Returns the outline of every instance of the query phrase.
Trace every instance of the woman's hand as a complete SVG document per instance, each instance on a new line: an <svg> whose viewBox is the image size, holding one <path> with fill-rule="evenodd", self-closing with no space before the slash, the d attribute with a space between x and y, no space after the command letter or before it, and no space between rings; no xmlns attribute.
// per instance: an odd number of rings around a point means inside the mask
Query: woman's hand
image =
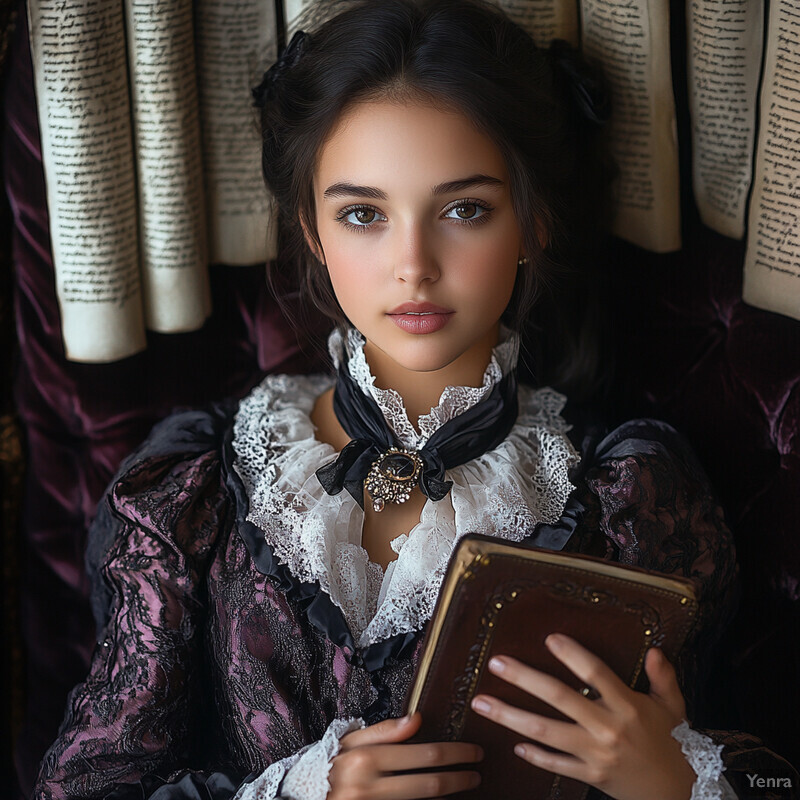
<svg viewBox="0 0 800 800"><path fill-rule="evenodd" d="M411 744L401 743L419 731L421 716L418 712L410 717L386 720L358 731L351 732L342 738L340 752L334 757L328 778L331 788L327 796L328 800L412 800L418 798L435 798L474 788L481 782L479 773L467 770L432 772L421 774L402 774L411 770L437 768L480 761L483 757L482 749L476 745L459 742L446 742Z"/></svg>
<svg viewBox="0 0 800 800"><path fill-rule="evenodd" d="M519 709L486 695L475 696L472 706L475 711L527 738L560 750L564 754L552 753L530 742L523 742L515 748L516 754L538 767L591 784L618 800L638 800L657 797L661 800L689 800L696 775L670 732L685 716L685 706L673 667L657 647L646 652L645 670L651 686L649 694L635 691L626 686L606 664L571 638L561 634L551 634L545 641L551 652L588 686L599 692L599 699L591 700L551 676L504 656L490 662L489 668L496 675L546 702L575 722L555 720Z"/></svg>

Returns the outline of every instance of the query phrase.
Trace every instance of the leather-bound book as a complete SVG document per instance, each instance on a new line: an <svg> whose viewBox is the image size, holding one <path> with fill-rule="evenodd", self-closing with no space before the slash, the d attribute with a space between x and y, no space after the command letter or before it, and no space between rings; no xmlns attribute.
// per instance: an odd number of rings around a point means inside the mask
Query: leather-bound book
<svg viewBox="0 0 800 800"><path fill-rule="evenodd" d="M478 768L483 778L480 787L458 796L470 800L582 800L589 786L535 767L514 754L513 747L526 738L475 713L469 705L476 694L488 694L536 713L563 720L567 717L550 706L492 674L486 665L493 655L507 655L554 676L591 699L596 696L593 687L587 687L544 646L544 639L551 633L566 633L602 659L628 686L645 691L649 689L643 667L646 650L657 645L673 663L696 617L697 603L692 582L591 557L510 544L495 538L472 534L463 538L454 550L427 633L417 673L406 700L406 713L421 711L423 725L413 741L466 741L482 745L485 755Z"/></svg>

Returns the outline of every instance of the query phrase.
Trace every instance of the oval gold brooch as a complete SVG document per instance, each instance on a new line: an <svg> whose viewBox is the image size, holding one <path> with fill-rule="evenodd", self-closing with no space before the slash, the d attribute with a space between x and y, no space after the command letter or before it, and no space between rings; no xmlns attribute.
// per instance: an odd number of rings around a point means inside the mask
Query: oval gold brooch
<svg viewBox="0 0 800 800"><path fill-rule="evenodd" d="M377 513L384 509L386 502L400 504L406 502L418 480L423 464L416 452L394 447L386 451L373 463L365 480L365 487L372 499L373 508Z"/></svg>

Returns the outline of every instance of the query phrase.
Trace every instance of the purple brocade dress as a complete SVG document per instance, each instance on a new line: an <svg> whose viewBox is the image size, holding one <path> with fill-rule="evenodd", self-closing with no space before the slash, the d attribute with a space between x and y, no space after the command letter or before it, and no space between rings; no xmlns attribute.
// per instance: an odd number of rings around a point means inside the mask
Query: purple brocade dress
<svg viewBox="0 0 800 800"><path fill-rule="evenodd" d="M90 538L89 563L99 635L88 678L71 692L60 734L42 762L35 798L133 798L225 800L270 764L319 739L334 718L362 716L368 723L399 715L418 659L424 629L357 648L342 613L316 583L302 583L277 560L258 528L247 520L248 496L233 465L232 424L236 403L174 415L157 426L145 444L124 463L102 502ZM579 443L583 458L572 480L576 486L558 523L539 525L527 543L584 553L694 579L701 602L699 624L678 668L692 717L692 689L701 684L708 653L734 610L737 574L732 538L703 471L685 441L666 424L650 420L634 420L601 437L587 437ZM796 776L791 768L747 735L705 731L725 745L726 777L744 798L746 771L758 766Z"/></svg>

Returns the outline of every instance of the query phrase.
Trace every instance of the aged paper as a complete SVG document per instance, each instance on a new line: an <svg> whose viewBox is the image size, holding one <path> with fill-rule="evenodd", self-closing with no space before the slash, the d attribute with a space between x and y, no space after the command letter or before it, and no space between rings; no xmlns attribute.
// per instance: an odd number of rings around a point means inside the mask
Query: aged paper
<svg viewBox="0 0 800 800"><path fill-rule="evenodd" d="M499 0L498 4L505 10L510 18L527 31L539 47L546 47L555 38L563 39L578 47L579 40L578 0Z"/></svg>
<svg viewBox="0 0 800 800"><path fill-rule="evenodd" d="M688 42L687 46L689 99L692 125L693 179L694 194L702 221L723 235L741 239L744 235L746 204L752 176L758 90L762 59L764 7L763 0L687 0Z"/></svg>
<svg viewBox="0 0 800 800"><path fill-rule="evenodd" d="M191 0L178 0L168 3L157 0L126 0L129 66L139 189L140 225L140 248L147 328L161 332L189 331L201 327L210 312L210 294L208 280L205 214Z"/></svg>
<svg viewBox="0 0 800 800"><path fill-rule="evenodd" d="M138 257L136 190L124 39L124 24L121 6L89 0L73 0L68 4L54 0L31 0L28 4L32 53L46 181L56 285L67 357L74 361L103 362L125 357L145 349L145 339Z"/></svg>
<svg viewBox="0 0 800 800"><path fill-rule="evenodd" d="M546 46L555 38L565 39L577 47L579 39L579 25L578 0L497 0L497 4L502 7L513 20L528 32L539 46ZM297 21L301 14L315 4L313 0L284 0L284 6L288 40L297 28Z"/></svg>
<svg viewBox="0 0 800 800"><path fill-rule="evenodd" d="M612 152L620 168L616 199L617 207L613 228L615 234L641 247L658 252L667 252L680 248L679 172L675 115L670 59L670 33L668 0L581 0L582 42L586 55L602 63L612 90L613 112L610 132Z"/></svg>
<svg viewBox="0 0 800 800"><path fill-rule="evenodd" d="M257 116L253 105L251 89L258 84L265 69L277 58L277 40L274 4L253 0L200 0L195 5L196 48L211 262L235 265L253 265L274 258L277 253L277 228L261 171L261 147Z"/></svg>
<svg viewBox="0 0 800 800"><path fill-rule="evenodd" d="M769 15L766 53L759 114L759 130L753 191L748 216L748 238L745 258L743 300L754 306L800 319L800 10L794 0L771 0Z"/></svg>
<svg viewBox="0 0 800 800"><path fill-rule="evenodd" d="M283 0L284 15L286 30L286 42L290 41L291 37L298 28L298 20L316 4L315 0Z"/></svg>

